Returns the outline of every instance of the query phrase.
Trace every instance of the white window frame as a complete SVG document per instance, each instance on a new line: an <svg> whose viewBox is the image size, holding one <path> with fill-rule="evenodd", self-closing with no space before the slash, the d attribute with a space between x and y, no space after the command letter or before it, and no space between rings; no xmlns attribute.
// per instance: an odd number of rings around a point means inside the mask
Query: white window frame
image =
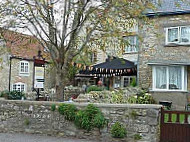
<svg viewBox="0 0 190 142"><path fill-rule="evenodd" d="M12 84L12 91L17 91L21 92L26 92L26 88L27 88L26 84L21 82L16 82L18 83ZM22 91L21 88L22 85L24 85L24 90ZM14 90L14 85L16 85L16 90ZM20 86L20 87L19 88L19 86Z"/></svg>
<svg viewBox="0 0 190 142"><path fill-rule="evenodd" d="M128 85L126 86L130 86L131 84L132 79L133 79L134 77L137 82L136 77L137 76L123 76L122 79L121 86L124 87L124 79L127 78L128 78Z"/></svg>
<svg viewBox="0 0 190 142"><path fill-rule="evenodd" d="M30 67L29 66L29 62L27 61L20 61L19 66L19 75L22 76L29 76L29 71ZM21 66L22 62L24 65L24 71L21 70ZM28 65L28 71L25 70L25 67L27 63Z"/></svg>
<svg viewBox="0 0 190 142"><path fill-rule="evenodd" d="M173 44L185 45L190 44L190 40L189 42L181 42L181 28L187 27L190 28L190 26L178 26L174 27L171 27L165 28L166 34L165 38L166 37L165 39L166 45L174 43ZM170 29L174 29L177 28L178 30L178 41L174 42L169 42L168 39L168 30Z"/></svg>
<svg viewBox="0 0 190 142"><path fill-rule="evenodd" d="M187 91L187 67L185 66L176 65L177 67L181 67L181 76L182 80L181 81L182 89L178 90L180 89L169 89L169 67L173 66L175 65L167 66L161 65L157 66L159 65L156 66L156 65L152 67L152 90L155 91L179 91L177 92L183 91ZM156 88L156 67L162 67L166 67L166 77L167 75L166 89L162 89Z"/></svg>
<svg viewBox="0 0 190 142"><path fill-rule="evenodd" d="M127 40L127 38L132 37L134 37L135 43L135 45L130 45L129 41L128 44L129 45L124 46L124 53L134 53L138 52L138 42L137 44L138 40L138 37L136 35L132 35L130 36L126 36L125 35L124 40ZM126 48L130 48L128 47L133 46L136 48L136 51L126 51Z"/></svg>

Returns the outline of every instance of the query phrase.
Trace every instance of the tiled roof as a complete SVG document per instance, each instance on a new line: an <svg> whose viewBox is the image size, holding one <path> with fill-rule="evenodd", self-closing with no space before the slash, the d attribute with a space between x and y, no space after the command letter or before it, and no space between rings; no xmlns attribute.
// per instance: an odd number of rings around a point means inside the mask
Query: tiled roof
<svg viewBox="0 0 190 142"><path fill-rule="evenodd" d="M175 14L190 13L190 0L152 0L152 3L155 5L156 9L157 10L149 10L145 13L148 13L146 14L150 16L152 15L159 14L163 15L161 14Z"/></svg>
<svg viewBox="0 0 190 142"><path fill-rule="evenodd" d="M10 31L6 31L5 33L4 31L4 37L8 50L12 56L21 57L19 58L33 59L33 57L38 55L38 51L41 50L42 52L42 56L47 59L48 55L48 53L46 52L44 52L44 48L42 46L35 37L27 35L26 35L19 33Z"/></svg>

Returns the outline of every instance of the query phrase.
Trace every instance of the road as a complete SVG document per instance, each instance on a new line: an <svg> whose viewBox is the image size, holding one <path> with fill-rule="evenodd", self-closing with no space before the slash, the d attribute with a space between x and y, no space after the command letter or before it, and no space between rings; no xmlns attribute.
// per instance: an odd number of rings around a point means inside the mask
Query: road
<svg viewBox="0 0 190 142"><path fill-rule="evenodd" d="M82 139L68 138L57 137L47 136L39 135L29 134L13 133L0 133L0 142L94 142L96 141L91 141Z"/></svg>

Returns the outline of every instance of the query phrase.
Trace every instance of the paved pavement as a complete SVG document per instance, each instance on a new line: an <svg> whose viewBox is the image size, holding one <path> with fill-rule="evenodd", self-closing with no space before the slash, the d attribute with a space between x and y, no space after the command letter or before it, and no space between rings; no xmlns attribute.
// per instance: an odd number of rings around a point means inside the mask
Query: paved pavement
<svg viewBox="0 0 190 142"><path fill-rule="evenodd" d="M74 139L58 137L47 136L39 135L29 134L13 133L0 133L0 142L94 142L96 141L91 141L82 139L78 139L72 138Z"/></svg>

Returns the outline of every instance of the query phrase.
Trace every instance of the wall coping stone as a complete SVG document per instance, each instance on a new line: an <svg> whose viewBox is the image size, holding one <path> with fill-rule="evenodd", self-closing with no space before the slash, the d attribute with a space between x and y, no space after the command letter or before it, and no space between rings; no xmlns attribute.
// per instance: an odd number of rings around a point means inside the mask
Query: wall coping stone
<svg viewBox="0 0 190 142"><path fill-rule="evenodd" d="M145 109L159 109L163 106L162 105L154 104L114 104L98 103L92 103L98 107L105 108L133 108L142 109L140 108ZM60 102L44 101L36 101L20 100L0 100L0 102L5 102L27 104L36 105L34 104L38 105L41 104L41 105L45 104L43 105L50 105L54 104L59 105L63 103L72 104L77 105L75 106L83 107L88 105L89 104L93 104L91 103L84 103L68 102Z"/></svg>

